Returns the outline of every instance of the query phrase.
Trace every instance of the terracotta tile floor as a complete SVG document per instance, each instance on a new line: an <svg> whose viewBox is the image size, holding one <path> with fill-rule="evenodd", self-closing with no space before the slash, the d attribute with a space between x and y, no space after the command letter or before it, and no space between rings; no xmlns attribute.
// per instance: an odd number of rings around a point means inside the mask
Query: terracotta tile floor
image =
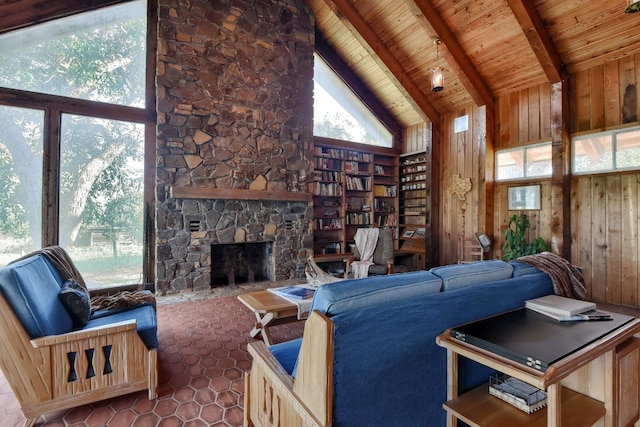
<svg viewBox="0 0 640 427"><path fill-rule="evenodd" d="M232 295L223 297L199 299L184 302L162 303L158 305L159 341L159 375L158 400L148 401L146 392L140 392L72 409L49 413L39 419L37 426L160 426L164 427L183 426L242 426L243 415L244 372L251 368L251 359L246 350L248 342L253 341L248 335L255 321L254 315ZM0 426L22 426L24 417L4 377L0 372ZM295 322L271 328L274 343L302 336L303 322Z"/></svg>

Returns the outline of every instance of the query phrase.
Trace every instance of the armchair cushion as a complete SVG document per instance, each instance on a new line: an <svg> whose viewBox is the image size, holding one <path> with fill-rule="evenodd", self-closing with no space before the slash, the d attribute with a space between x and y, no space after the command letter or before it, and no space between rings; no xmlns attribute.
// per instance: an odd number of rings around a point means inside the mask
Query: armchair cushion
<svg viewBox="0 0 640 427"><path fill-rule="evenodd" d="M59 298L74 320L74 323L77 328L85 327L91 315L91 303L88 291L74 280L73 279L69 279L64 282L58 296Z"/></svg>
<svg viewBox="0 0 640 427"><path fill-rule="evenodd" d="M142 340L149 349L158 347L157 328L157 319L155 309L150 305L144 305L132 309L117 311L113 314L109 315L103 315L97 318L92 317L87 324L85 328L90 328L107 325L113 323L135 319L136 321L136 331Z"/></svg>
<svg viewBox="0 0 640 427"><path fill-rule="evenodd" d="M11 307L31 338L35 338L66 333L73 329L74 323L72 318L58 297L62 282L59 277L56 277L42 255L37 255L22 260L5 269L0 272L0 288Z"/></svg>

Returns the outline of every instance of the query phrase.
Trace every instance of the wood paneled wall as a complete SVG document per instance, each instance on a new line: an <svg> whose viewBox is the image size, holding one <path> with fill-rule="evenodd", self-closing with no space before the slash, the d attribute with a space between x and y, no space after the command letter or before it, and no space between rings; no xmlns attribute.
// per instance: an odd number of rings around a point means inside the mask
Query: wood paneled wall
<svg viewBox="0 0 640 427"><path fill-rule="evenodd" d="M640 240L638 229L640 225L640 173L612 173L571 178L571 192L562 196L571 199L571 241L564 244L570 246L571 262L582 267L590 299L640 308L640 270L638 263ZM637 125L640 114L639 96L640 68L640 54L571 75L570 83L569 112L571 133L586 133ZM550 140L551 112L551 93L549 85L542 85L500 97L497 103L497 136L496 149L509 148ZM521 184L541 183L541 211L526 211L532 223L531 238L540 236L549 241L552 225L551 180L525 181ZM498 244L494 244L493 257L500 258L503 241L502 231L506 225L506 218L521 211L509 211L507 205L508 186L518 185L513 183L496 184L494 195L494 243L497 236Z"/></svg>
<svg viewBox="0 0 640 427"><path fill-rule="evenodd" d="M638 81L640 83L640 53L628 57L583 71L571 76L571 87L570 108L571 117L570 132L596 131L619 127L624 124L637 123L640 112Z"/></svg>
<svg viewBox="0 0 640 427"><path fill-rule="evenodd" d="M582 267L591 298L596 301L602 301L640 308L640 271L638 264L640 245L638 230L640 223L640 173L630 172L572 177L571 182L571 262ZM637 101L640 95L640 55L635 55L572 75L570 105L571 122L570 127L572 133L586 133L637 125L640 112L640 106Z"/></svg>
<svg viewBox="0 0 640 427"><path fill-rule="evenodd" d="M486 120L484 107L469 106L454 113L445 115L442 122L442 143L440 151L440 202L437 207L440 220L440 265L455 263L462 258L463 238L473 237L475 232L486 232L483 220L486 216L485 187ZM454 119L468 114L468 130L458 133L454 132ZM471 182L471 188L465 193L463 189L465 182Z"/></svg>
<svg viewBox="0 0 640 427"><path fill-rule="evenodd" d="M544 84L499 97L496 104L497 112L496 125L498 129L497 134L496 150L519 147L535 143L551 141L551 84ZM502 247L504 243L503 233L508 224L508 219L515 214L526 213L531 222L530 240L542 237L550 243L552 220L551 179L542 180L504 183L496 183L494 199L493 258L502 258ZM541 210L519 211L509 211L508 206L508 187L541 183Z"/></svg>
<svg viewBox="0 0 640 427"><path fill-rule="evenodd" d="M640 172L617 173L571 177L569 194L561 195L571 200L570 240L563 243L570 246L571 262L582 267L590 299L640 308ZM493 230L486 230L493 240L492 250L488 258L501 258L501 248L504 242L503 233L509 217L522 211L508 211L508 187L516 185L541 184L541 210L526 211L532 223L531 238L544 237L548 242L552 233L552 185L550 179L494 184L493 198L487 206L482 169L486 162L483 151L485 114L482 108L469 107L443 117L443 136L440 148L440 195L438 209L440 239L440 264L455 263L460 255L462 238L482 229L486 209L493 209ZM581 134L637 125L640 114L640 55L636 55L571 75L569 102L570 132ZM545 84L499 97L496 103L496 150L521 146L551 140L551 85ZM455 178L471 178L472 188L461 200L450 190ZM453 134L453 120L464 114L469 114L469 131Z"/></svg>
<svg viewBox="0 0 640 427"><path fill-rule="evenodd" d="M640 283L640 273L638 259L640 243L638 229L640 222L640 174L599 175L572 179L572 262L582 267L589 294L593 300L636 307L640 307L639 293Z"/></svg>

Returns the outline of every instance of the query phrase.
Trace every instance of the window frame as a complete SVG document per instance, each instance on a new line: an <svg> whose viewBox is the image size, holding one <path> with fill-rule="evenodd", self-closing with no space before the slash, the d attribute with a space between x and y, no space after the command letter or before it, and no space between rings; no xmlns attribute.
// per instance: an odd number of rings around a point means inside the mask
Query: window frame
<svg viewBox="0 0 640 427"><path fill-rule="evenodd" d="M571 171L572 175L579 176L597 175L610 173L640 170L640 162L636 166L626 167L618 167L618 152L617 147L619 134L634 132L640 132L640 126L632 126L618 129L614 129L601 132L596 132L584 133L577 135L573 135L571 138ZM608 136L606 135L611 135L611 147L612 145L611 153L613 166L614 167L600 170L576 171L576 150L575 145L577 140L582 140L591 137Z"/></svg>
<svg viewBox="0 0 640 427"><path fill-rule="evenodd" d="M527 152L530 150L542 147L549 147L550 151L552 148L552 141L545 141L532 144L515 147L511 147L498 150L495 151L495 179L497 183L518 182L536 180L540 180L551 179L553 171L547 175L537 175L533 176L527 175ZM508 152L515 152L517 151L522 151L523 163L523 170L524 176L515 178L498 178L499 160L499 155ZM548 161L552 162L552 157L550 157Z"/></svg>
<svg viewBox="0 0 640 427"><path fill-rule="evenodd" d="M155 229L150 225L155 223L155 200L154 196L155 176L156 110L155 79L157 40L157 0L147 0L147 46L145 92L145 104L143 108L120 105L0 87L0 104L10 106L44 111L43 142L42 227L42 247L56 245L59 241L59 213L60 209L59 190L61 130L62 114L68 114L138 123L145 126L144 169L144 199L145 209L143 247L143 282L150 285L155 282L154 266L155 262ZM98 9L88 5L85 9L72 11L61 18ZM122 2L110 2L102 7L107 7ZM23 27L11 29L18 30Z"/></svg>

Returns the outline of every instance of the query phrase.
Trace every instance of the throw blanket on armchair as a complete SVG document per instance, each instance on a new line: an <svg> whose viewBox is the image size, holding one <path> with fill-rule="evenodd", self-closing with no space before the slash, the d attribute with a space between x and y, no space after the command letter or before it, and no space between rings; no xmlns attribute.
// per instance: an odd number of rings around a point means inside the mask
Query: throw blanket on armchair
<svg viewBox="0 0 640 427"><path fill-rule="evenodd" d="M152 304L155 309L156 303L155 296L149 292L131 291L120 291L112 295L99 295L91 297L91 307L93 313L98 310L107 309L133 307L139 305L143 305L148 303ZM12 263L25 259L36 254L42 254L49 260L60 273L62 280L73 279L84 288L87 289L86 283L74 264L67 252L60 246L55 245L34 251L11 262Z"/></svg>
<svg viewBox="0 0 640 427"><path fill-rule="evenodd" d="M353 273L355 278L359 278L368 277L368 272L369 266L373 265L373 255L377 244L379 233L379 228L359 228L356 232L354 238L356 246L360 254L360 260L353 261L351 264Z"/></svg>
<svg viewBox="0 0 640 427"><path fill-rule="evenodd" d="M546 273L551 277L555 294L566 297L584 300L586 296L586 286L582 275L579 270L568 261L560 256L550 252L543 252L539 254L524 256L516 259L516 261L521 261L531 265Z"/></svg>

